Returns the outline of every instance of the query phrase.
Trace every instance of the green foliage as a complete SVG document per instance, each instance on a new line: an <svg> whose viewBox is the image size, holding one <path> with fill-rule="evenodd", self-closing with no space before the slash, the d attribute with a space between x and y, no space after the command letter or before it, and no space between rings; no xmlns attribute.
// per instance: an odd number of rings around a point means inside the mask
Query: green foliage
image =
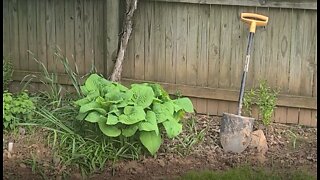
<svg viewBox="0 0 320 180"><path fill-rule="evenodd" d="M250 113L248 114L251 115L252 105L257 105L259 109L259 114L260 114L262 118L261 118L264 125L269 125L271 122L272 113L276 107L277 96L279 92L275 90L273 90L268 86L266 81L261 81L258 88L251 89L250 91L245 92L244 99L244 108L246 113Z"/></svg>
<svg viewBox="0 0 320 180"><path fill-rule="evenodd" d="M3 57L3 90L7 90L8 88L9 83L12 81L13 67L11 60L8 58Z"/></svg>
<svg viewBox="0 0 320 180"><path fill-rule="evenodd" d="M30 98L27 92L22 92L16 95L14 95L11 93L7 91L6 90L3 94L3 124L5 129L14 129L20 121L21 122L26 122L26 121L31 119L33 114L33 110L35 110L35 106L33 102Z"/></svg>
<svg viewBox="0 0 320 180"><path fill-rule="evenodd" d="M315 180L316 178L315 176L311 175L304 171L298 170L292 170L284 172L276 171L277 170L270 171L260 168L253 168L247 165L246 166L233 168L225 171L211 171L207 170L201 171L191 171L185 174L181 177L176 179L191 180L210 180L214 179L225 180L280 180L284 179L301 180Z"/></svg>
<svg viewBox="0 0 320 180"><path fill-rule="evenodd" d="M173 138L180 134L182 130L182 126L179 122L185 112L194 112L192 102L187 98L180 98L173 100L171 100L167 92L158 84L150 84L146 83L140 84L132 84L130 89L118 83L109 81L95 74L91 74L85 82L84 86L81 86L81 90L85 97L74 103L80 107L77 119L87 121L93 123L98 123L100 129L107 137L123 137L128 138L133 136L137 133L141 142L148 151L153 155L157 152L162 142L159 126L163 126L169 138Z"/></svg>

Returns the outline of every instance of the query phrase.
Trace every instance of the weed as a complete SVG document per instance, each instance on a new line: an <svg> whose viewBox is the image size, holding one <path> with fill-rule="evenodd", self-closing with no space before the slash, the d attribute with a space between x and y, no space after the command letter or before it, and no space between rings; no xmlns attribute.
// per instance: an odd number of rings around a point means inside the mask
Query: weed
<svg viewBox="0 0 320 180"><path fill-rule="evenodd" d="M291 139L294 150L296 148L297 136L297 135L290 130L287 130L287 131L289 134L290 139Z"/></svg>
<svg viewBox="0 0 320 180"><path fill-rule="evenodd" d="M12 81L13 70L13 66L10 58L8 57L3 57L3 90L7 90L8 88L9 83Z"/></svg>
<svg viewBox="0 0 320 180"><path fill-rule="evenodd" d="M19 122L26 122L31 119L33 115L33 111L35 108L34 102L32 100L29 96L27 92L27 91L22 92L18 93L20 94L14 95L6 90L3 94L3 122L4 128L9 129L15 129L15 128Z"/></svg>
<svg viewBox="0 0 320 180"><path fill-rule="evenodd" d="M262 118L261 119L264 125L268 125L272 122L271 118L275 108L276 108L276 102L279 91L275 90L273 90L269 87L267 86L267 82L265 81L261 81L258 88L251 89L251 90L246 92L244 98L244 108L245 112L251 115L252 107L252 105L256 104L258 106L259 110L259 114L260 114Z"/></svg>

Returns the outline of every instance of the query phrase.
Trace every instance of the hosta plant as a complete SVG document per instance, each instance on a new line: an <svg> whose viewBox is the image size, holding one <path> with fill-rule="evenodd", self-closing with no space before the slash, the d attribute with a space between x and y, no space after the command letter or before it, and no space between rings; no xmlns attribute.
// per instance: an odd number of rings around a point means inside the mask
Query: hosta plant
<svg viewBox="0 0 320 180"><path fill-rule="evenodd" d="M78 120L84 120L93 123L98 123L100 129L106 136L113 137L127 137L138 136L143 146L153 155L158 151L162 142L162 133L159 128L163 126L168 137L173 138L180 134L182 130L182 125L179 121L183 116L185 112L194 112L193 105L189 98L180 98L172 100L164 89L159 84L150 84L146 83L140 84L132 84L130 89L118 83L109 81L96 74L93 74L88 77L83 86L81 86L81 90L85 97L75 102L75 104L79 106L79 113L77 117Z"/></svg>

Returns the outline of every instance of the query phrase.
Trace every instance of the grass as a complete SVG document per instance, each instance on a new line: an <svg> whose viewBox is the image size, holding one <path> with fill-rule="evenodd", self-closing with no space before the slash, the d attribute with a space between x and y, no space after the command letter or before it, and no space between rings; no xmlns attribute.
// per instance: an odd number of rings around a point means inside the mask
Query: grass
<svg viewBox="0 0 320 180"><path fill-rule="evenodd" d="M315 180L316 178L317 177L311 175L304 171L288 171L284 173L282 172L266 171L268 170L260 169L255 170L247 166L242 166L244 167L240 167L231 169L224 171L211 171L207 170L203 171L191 171L185 174L179 178L177 179L186 180Z"/></svg>

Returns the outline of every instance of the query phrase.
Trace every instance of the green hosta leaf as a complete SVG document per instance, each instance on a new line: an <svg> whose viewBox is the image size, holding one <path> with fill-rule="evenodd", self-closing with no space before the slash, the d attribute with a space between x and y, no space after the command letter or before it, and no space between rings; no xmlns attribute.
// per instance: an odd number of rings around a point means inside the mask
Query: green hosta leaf
<svg viewBox="0 0 320 180"><path fill-rule="evenodd" d="M181 109L185 110L185 111L190 113L194 112L194 110L193 105L190 99L188 98L181 98L173 100L175 104L179 106L180 107L179 109L176 105L175 107L175 111L179 111Z"/></svg>
<svg viewBox="0 0 320 180"><path fill-rule="evenodd" d="M119 121L124 124L130 125L138 122L144 120L146 115L142 107L138 106L126 106L124 109L124 114L120 115L119 117Z"/></svg>
<svg viewBox="0 0 320 180"><path fill-rule="evenodd" d="M76 101L73 103L79 106L82 106L91 102L88 98L84 97L86 98L84 98Z"/></svg>
<svg viewBox="0 0 320 180"><path fill-rule="evenodd" d="M156 97L162 100L163 101L169 101L170 99L169 94L165 91L161 85L157 84L149 84L150 88L151 86L155 94L155 98Z"/></svg>
<svg viewBox="0 0 320 180"><path fill-rule="evenodd" d="M103 109L99 103L95 102L91 102L89 103L84 105L80 107L79 113L85 113L89 111L93 110L97 111L103 115L106 115L107 114L106 110Z"/></svg>
<svg viewBox="0 0 320 180"><path fill-rule="evenodd" d="M123 113L118 109L117 105L111 105L108 113L110 114L113 113L117 115L118 116L119 116Z"/></svg>
<svg viewBox="0 0 320 180"><path fill-rule="evenodd" d="M173 103L170 101L168 101L163 104L157 103L153 103L153 111L156 115L157 121L159 123L161 123L172 117L173 117L174 108L173 107Z"/></svg>
<svg viewBox="0 0 320 180"><path fill-rule="evenodd" d="M94 100L98 97L100 96L99 90L93 90L89 92L87 96L88 99L90 100Z"/></svg>
<svg viewBox="0 0 320 180"><path fill-rule="evenodd" d="M140 131L155 131L157 136L158 134L159 136L159 131L156 119L156 117L155 113L151 111L147 111L146 117L146 121L141 121L138 126Z"/></svg>
<svg viewBox="0 0 320 180"><path fill-rule="evenodd" d="M109 125L114 125L118 123L119 121L117 116L110 114L109 114L107 118L107 120L106 124Z"/></svg>
<svg viewBox="0 0 320 180"><path fill-rule="evenodd" d="M101 120L103 121L99 121L98 124L101 131L106 135L110 137L116 137L120 135L121 134L121 130L115 126L111 126L106 124L106 120Z"/></svg>
<svg viewBox="0 0 320 180"><path fill-rule="evenodd" d="M114 91L112 92L111 92L105 95L105 99L110 102L113 103L118 103L122 101L123 101L122 94L120 91Z"/></svg>
<svg viewBox="0 0 320 180"><path fill-rule="evenodd" d="M126 137L130 137L133 136L138 129L138 126L136 125L130 125L132 126L128 126L127 128L122 129L122 135Z"/></svg>
<svg viewBox="0 0 320 180"><path fill-rule="evenodd" d="M179 123L174 119L169 119L169 120L162 123L165 128L166 131L169 138L172 138L178 135L182 132L182 125Z"/></svg>
<svg viewBox="0 0 320 180"><path fill-rule="evenodd" d="M141 142L146 148L150 153L152 155L156 154L156 153L160 147L162 140L160 134L157 135L154 131L148 131L150 132L144 131L140 131L140 140Z"/></svg>
<svg viewBox="0 0 320 180"><path fill-rule="evenodd" d="M150 106L152 104L154 96L154 93L151 87L145 85L137 84L133 84L131 90L133 92L133 96L132 98L133 102L134 102L138 105L142 107L143 109Z"/></svg>
<svg viewBox="0 0 320 180"><path fill-rule="evenodd" d="M80 89L83 95L85 95L85 96L89 94L89 93L88 89L84 86L80 86Z"/></svg>
<svg viewBox="0 0 320 180"><path fill-rule="evenodd" d="M185 113L185 111L181 109L182 110L178 110L180 111L174 113L174 117L177 121L181 121L179 120L182 119L184 117Z"/></svg>
<svg viewBox="0 0 320 180"><path fill-rule="evenodd" d="M89 113L79 113L76 117L77 120L84 120L85 118L88 114Z"/></svg>
<svg viewBox="0 0 320 180"><path fill-rule="evenodd" d="M120 91L125 92L129 90L128 88L119 83L112 83L115 84Z"/></svg>
<svg viewBox="0 0 320 180"><path fill-rule="evenodd" d="M95 111L91 111L85 118L86 121L91 122L93 123L98 122L102 120L104 120L105 117L101 116L101 114L99 112Z"/></svg>
<svg viewBox="0 0 320 180"><path fill-rule="evenodd" d="M97 82L102 78L99 75L95 74L91 74L87 79L85 82L85 87L88 92L93 91L99 89L99 86Z"/></svg>
<svg viewBox="0 0 320 180"><path fill-rule="evenodd" d="M116 105L119 107L125 107L125 106L134 104L132 101L133 94L132 91L128 91L124 93L122 93L122 95L123 101Z"/></svg>

